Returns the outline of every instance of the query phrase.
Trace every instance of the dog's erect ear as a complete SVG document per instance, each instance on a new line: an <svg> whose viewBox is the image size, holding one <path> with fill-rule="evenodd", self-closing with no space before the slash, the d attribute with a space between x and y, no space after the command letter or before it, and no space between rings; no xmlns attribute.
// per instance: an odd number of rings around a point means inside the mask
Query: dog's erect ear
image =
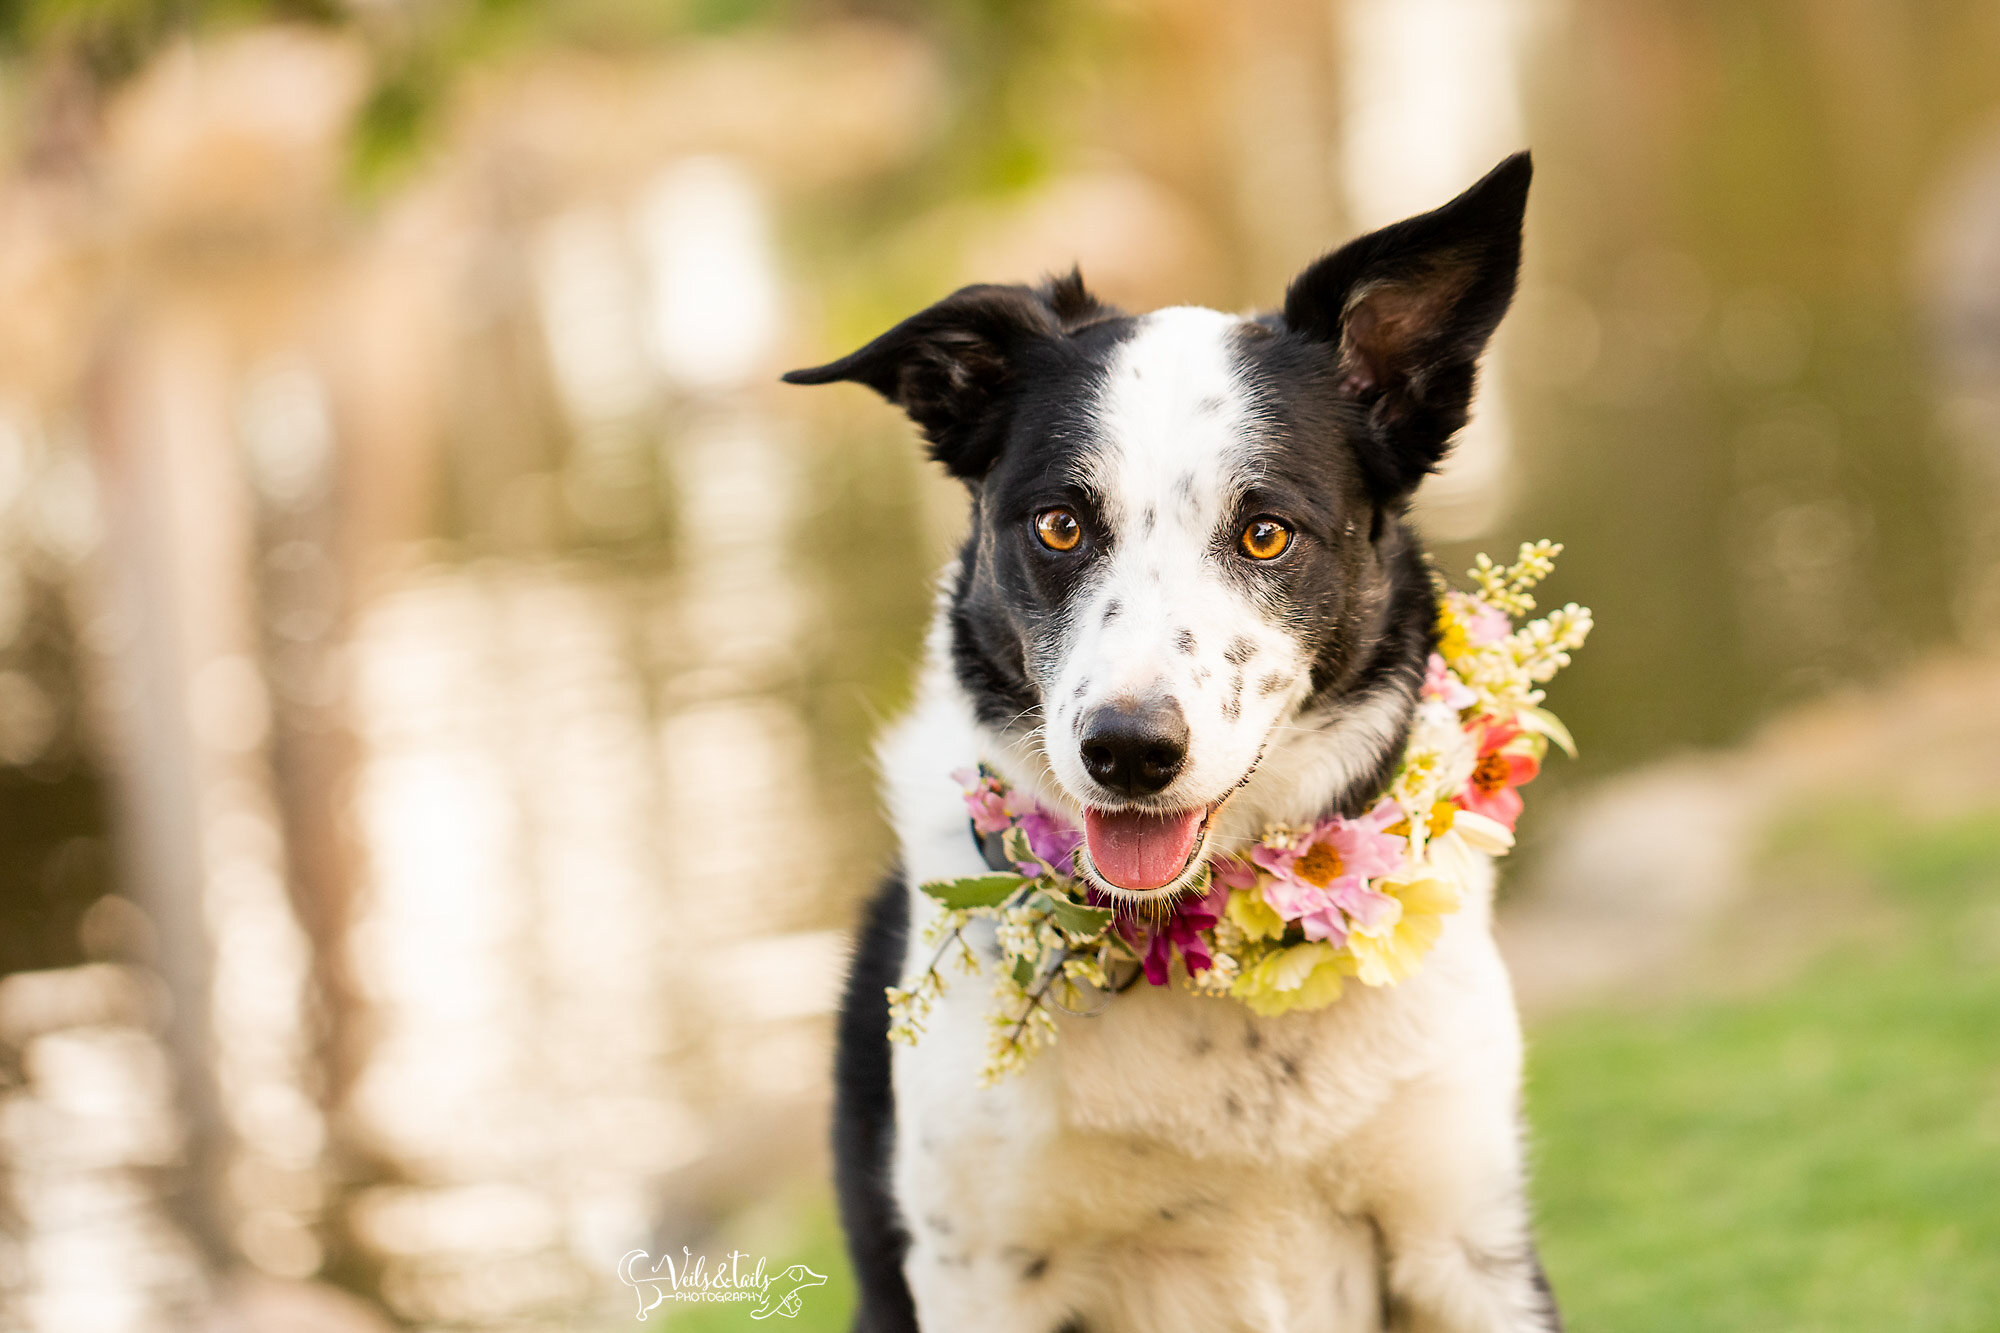
<svg viewBox="0 0 2000 1333"><path fill-rule="evenodd" d="M969 285L909 318L846 357L818 367L791 371L782 377L788 383L812 385L848 380L868 385L905 410L929 441L931 454L955 476L974 481L989 470L1006 435L1005 396L1023 355L1036 342L1052 341L1103 311L1083 287L1080 275L1074 272L1035 288L1013 285Z"/></svg>
<svg viewBox="0 0 2000 1333"><path fill-rule="evenodd" d="M1366 410L1370 437L1357 443L1371 483L1384 501L1401 501L1442 461L1451 437L1466 421L1478 358L1512 298L1518 274L1523 216L1532 168L1528 152L1508 157L1462 195L1432 212L1406 219L1349 243L1306 269L1288 288L1282 315L1287 327L1328 344L1337 357L1338 391Z"/></svg>

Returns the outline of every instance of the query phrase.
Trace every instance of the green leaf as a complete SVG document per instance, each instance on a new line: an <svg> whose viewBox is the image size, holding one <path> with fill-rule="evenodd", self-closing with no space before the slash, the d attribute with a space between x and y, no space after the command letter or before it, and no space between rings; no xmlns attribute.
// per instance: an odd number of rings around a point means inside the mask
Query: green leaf
<svg viewBox="0 0 2000 1333"><path fill-rule="evenodd" d="M1012 897L1027 881L1019 874L1004 873L922 884L922 890L949 910L961 910L998 907Z"/></svg>
<svg viewBox="0 0 2000 1333"><path fill-rule="evenodd" d="M1529 707L1521 710L1519 715L1524 729L1546 736L1573 759L1577 757L1577 749L1574 741L1566 727L1554 714L1541 707Z"/></svg>
<svg viewBox="0 0 2000 1333"><path fill-rule="evenodd" d="M1112 919L1113 909L1090 907L1057 897L1050 902L1058 925L1068 934L1079 939L1092 938L1102 933Z"/></svg>
<svg viewBox="0 0 2000 1333"><path fill-rule="evenodd" d="M1036 969L1032 960L1026 957L1021 957L1016 959L1013 967L1012 976L1017 985L1024 989L1028 988L1034 980Z"/></svg>
<svg viewBox="0 0 2000 1333"><path fill-rule="evenodd" d="M1017 863L1040 861L1033 852L1023 830L1016 827L1008 829L1003 835L1002 844L1004 853L1008 859Z"/></svg>

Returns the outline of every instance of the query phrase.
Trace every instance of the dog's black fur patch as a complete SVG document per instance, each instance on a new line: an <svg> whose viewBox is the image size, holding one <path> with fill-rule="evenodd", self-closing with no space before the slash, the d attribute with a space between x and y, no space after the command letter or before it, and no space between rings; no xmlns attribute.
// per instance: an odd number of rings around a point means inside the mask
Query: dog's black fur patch
<svg viewBox="0 0 2000 1333"><path fill-rule="evenodd" d="M906 946L908 903L904 877L899 873L888 876L868 906L851 964L837 1030L835 1064L835 1101L832 1138L839 1209L858 1292L854 1333L918 1333L915 1310L902 1268L910 1239L893 1200L889 1180L895 1128L886 989L898 983Z"/></svg>
<svg viewBox="0 0 2000 1333"><path fill-rule="evenodd" d="M1529 1261L1532 1266L1531 1280L1540 1302L1540 1312L1546 1323L1546 1333L1564 1333L1564 1325L1553 1290L1538 1251L1531 1243L1529 1247Z"/></svg>

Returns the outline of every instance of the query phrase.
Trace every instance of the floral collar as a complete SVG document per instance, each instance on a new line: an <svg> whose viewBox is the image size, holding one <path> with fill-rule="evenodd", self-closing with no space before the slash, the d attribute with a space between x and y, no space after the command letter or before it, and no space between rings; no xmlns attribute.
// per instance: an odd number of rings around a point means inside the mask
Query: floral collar
<svg viewBox="0 0 2000 1333"><path fill-rule="evenodd" d="M1349 978L1369 987L1395 985L1415 973L1474 880L1479 859L1507 853L1523 803L1518 789L1535 777L1550 741L1574 755L1568 731L1542 705L1541 688L1583 643L1592 625L1589 611L1572 604L1517 627L1515 621L1536 606L1529 590L1549 574L1561 546L1546 541L1522 546L1515 564L1500 568L1482 554L1470 574L1475 591L1446 591L1438 598L1438 649L1431 655L1403 759L1387 789L1366 813L1298 826L1270 826L1245 850L1212 854L1197 885L1157 910L1117 908L1077 871L1082 832L982 766L959 774L971 823L996 873L920 886L941 908L925 929L933 956L907 986L889 988L891 1039L914 1044L934 1003L947 987L945 966L953 957L968 975L987 971L965 934L974 921L991 923L998 954L984 1083L997 1081L1057 1038L1056 1012L1093 1016L1138 980L1169 986L1177 973L1196 992L1239 1000L1260 1016L1319 1008L1338 1000Z"/></svg>

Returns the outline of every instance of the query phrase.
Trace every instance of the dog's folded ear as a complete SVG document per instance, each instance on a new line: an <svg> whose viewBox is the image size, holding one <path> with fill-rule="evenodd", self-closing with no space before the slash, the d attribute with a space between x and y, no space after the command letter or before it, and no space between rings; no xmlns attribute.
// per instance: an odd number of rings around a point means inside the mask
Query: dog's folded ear
<svg viewBox="0 0 2000 1333"><path fill-rule="evenodd" d="M1357 239L1311 265L1288 287L1282 316L1289 329L1326 343L1337 360L1337 391L1366 412L1367 437L1355 442L1374 489L1385 501L1400 502L1440 463L1469 410L1477 360L1513 297L1518 274L1523 218L1532 169L1528 152L1508 157L1462 195L1432 212L1409 218Z"/></svg>
<svg viewBox="0 0 2000 1333"><path fill-rule="evenodd" d="M931 454L954 475L971 481L985 475L1000 450L1007 424L1006 397L1024 359L1039 344L1054 343L1069 329L1104 311L1084 289L1080 275L1074 272L1035 288L1017 285L977 285L965 287L904 321L851 354L821 366L791 371L782 377L787 383L813 385L845 380L865 384L904 409L929 441Z"/></svg>

